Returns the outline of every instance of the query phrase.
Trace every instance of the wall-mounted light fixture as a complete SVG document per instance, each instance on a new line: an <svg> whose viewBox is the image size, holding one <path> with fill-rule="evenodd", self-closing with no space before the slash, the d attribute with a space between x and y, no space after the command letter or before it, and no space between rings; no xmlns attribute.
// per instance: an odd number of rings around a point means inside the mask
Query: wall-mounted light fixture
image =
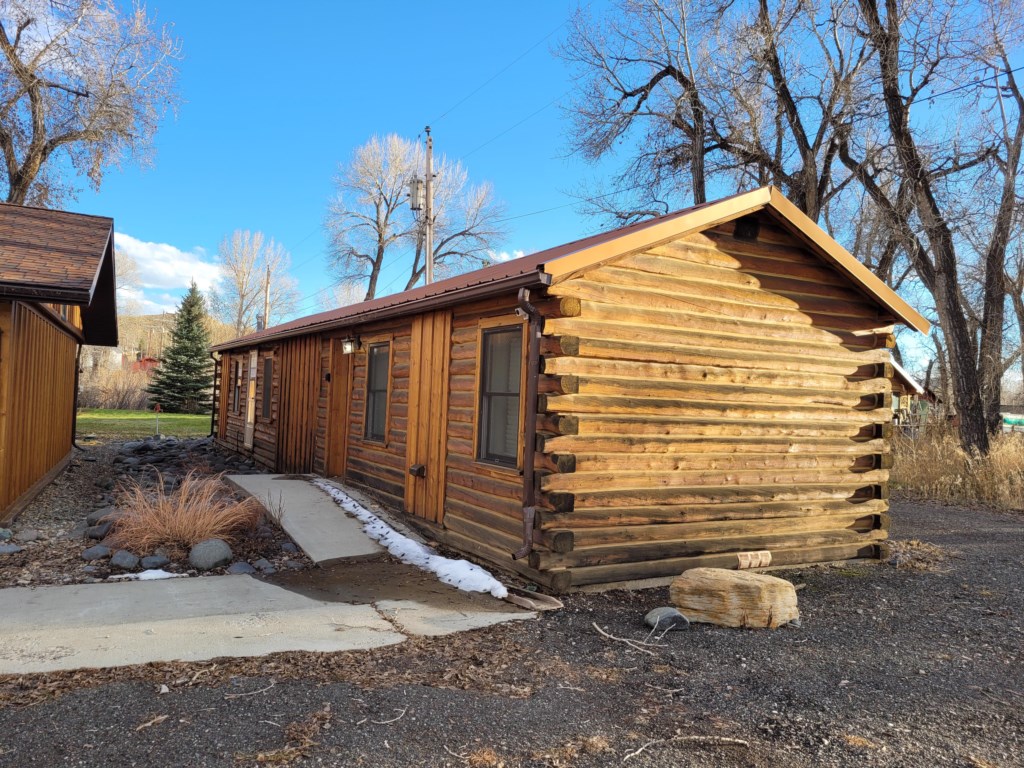
<svg viewBox="0 0 1024 768"><path fill-rule="evenodd" d="M342 340L342 351L344 355L353 354L360 348L360 341L358 337L349 337Z"/></svg>

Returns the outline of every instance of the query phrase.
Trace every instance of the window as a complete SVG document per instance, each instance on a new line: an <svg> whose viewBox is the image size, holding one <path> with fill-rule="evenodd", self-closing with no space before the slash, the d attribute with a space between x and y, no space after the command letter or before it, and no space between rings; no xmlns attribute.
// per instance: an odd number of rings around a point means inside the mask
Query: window
<svg viewBox="0 0 1024 768"><path fill-rule="evenodd" d="M269 420L272 416L273 367L273 357L268 355L264 359L262 402L262 417Z"/></svg>
<svg viewBox="0 0 1024 768"><path fill-rule="evenodd" d="M481 357L478 449L478 459L505 466L516 467L518 454L521 374L522 366L522 327L516 326L483 331Z"/></svg>
<svg viewBox="0 0 1024 768"><path fill-rule="evenodd" d="M387 406L389 374L389 363L390 343L370 344L367 352L365 438L383 442L386 436Z"/></svg>
<svg viewBox="0 0 1024 768"><path fill-rule="evenodd" d="M241 360L236 360L231 363L234 373L234 380L232 396L232 409L235 414L240 413L242 384L242 371Z"/></svg>

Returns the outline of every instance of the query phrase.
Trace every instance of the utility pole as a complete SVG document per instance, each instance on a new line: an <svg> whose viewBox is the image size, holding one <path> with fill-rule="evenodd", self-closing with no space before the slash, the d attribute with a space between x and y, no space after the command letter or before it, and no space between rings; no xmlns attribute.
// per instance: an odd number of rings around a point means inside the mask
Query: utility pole
<svg viewBox="0 0 1024 768"><path fill-rule="evenodd" d="M433 245L433 228L434 224L433 207L433 176L432 153L432 138L429 125L425 128L426 136L426 160L424 224L425 228L424 247L425 269L425 284L431 284L434 280Z"/></svg>
<svg viewBox="0 0 1024 768"><path fill-rule="evenodd" d="M269 327L270 297L270 265L267 263L264 290L264 301L263 324L264 328Z"/></svg>

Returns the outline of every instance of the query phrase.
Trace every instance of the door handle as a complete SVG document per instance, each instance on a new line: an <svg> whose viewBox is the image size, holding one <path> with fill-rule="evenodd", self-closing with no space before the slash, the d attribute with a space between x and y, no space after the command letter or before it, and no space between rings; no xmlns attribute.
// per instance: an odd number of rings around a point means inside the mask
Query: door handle
<svg viewBox="0 0 1024 768"><path fill-rule="evenodd" d="M426 477L426 466L423 464L415 464L410 466L408 470L409 474L414 477L422 478Z"/></svg>

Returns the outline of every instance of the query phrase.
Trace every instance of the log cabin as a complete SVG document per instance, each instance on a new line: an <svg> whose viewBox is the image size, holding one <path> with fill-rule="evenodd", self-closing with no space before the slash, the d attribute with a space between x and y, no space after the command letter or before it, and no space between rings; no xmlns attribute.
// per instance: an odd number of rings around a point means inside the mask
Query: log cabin
<svg viewBox="0 0 1024 768"><path fill-rule="evenodd" d="M890 350L895 322L926 332L929 323L772 187L680 211L394 295L308 316L219 345L214 431L218 443L278 473L316 473L368 491L437 541L555 591L669 577L692 567L786 566L884 556L887 531L888 438L892 422Z"/></svg>
<svg viewBox="0 0 1024 768"><path fill-rule="evenodd" d="M117 346L117 326L112 219L0 203L0 524L10 522L38 492L65 467L73 447L80 349L83 344Z"/></svg>

